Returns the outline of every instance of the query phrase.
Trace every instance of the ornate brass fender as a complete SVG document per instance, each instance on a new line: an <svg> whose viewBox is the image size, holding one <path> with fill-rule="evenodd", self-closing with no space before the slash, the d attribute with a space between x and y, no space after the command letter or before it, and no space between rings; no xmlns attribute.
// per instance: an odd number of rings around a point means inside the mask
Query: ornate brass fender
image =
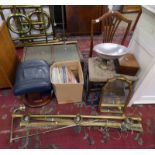
<svg viewBox="0 0 155 155"><path fill-rule="evenodd" d="M121 130L122 131L127 131L131 130L132 131L143 132L143 129L141 123L141 118L139 117L128 117L124 115L120 116L100 115L96 116L90 115L79 115L81 114L73 115L44 115L30 114L26 115L21 113L18 114L17 112L20 111L20 112L25 110L26 109L22 106L21 106L13 112L12 117L11 129L10 136L10 142L12 142L15 140L35 135L49 132L66 128L78 126L89 127L87 126L94 127L99 127L116 128ZM58 128L43 132L35 134L33 134L25 136L17 137L13 137L14 129L14 120L16 119L20 119L20 124L19 122L20 127L24 127L28 129L30 128L39 129L41 128L48 129L52 127L58 127Z"/></svg>

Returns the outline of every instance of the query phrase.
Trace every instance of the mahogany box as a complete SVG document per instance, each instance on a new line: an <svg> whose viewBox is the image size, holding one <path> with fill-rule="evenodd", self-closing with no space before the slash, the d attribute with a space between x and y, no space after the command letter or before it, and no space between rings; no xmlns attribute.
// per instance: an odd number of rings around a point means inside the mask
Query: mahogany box
<svg viewBox="0 0 155 155"><path fill-rule="evenodd" d="M124 74L128 75L135 76L139 69L139 65L136 59L133 54L127 54L122 57L116 60L114 60L116 72L120 74Z"/></svg>

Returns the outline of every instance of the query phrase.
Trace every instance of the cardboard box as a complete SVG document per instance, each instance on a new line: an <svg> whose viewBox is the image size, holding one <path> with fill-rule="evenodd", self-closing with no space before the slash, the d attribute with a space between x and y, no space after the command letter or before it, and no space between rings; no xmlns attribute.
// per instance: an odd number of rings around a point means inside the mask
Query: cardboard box
<svg viewBox="0 0 155 155"><path fill-rule="evenodd" d="M66 66L74 73L77 78L78 76L78 83L72 84L73 83L67 84L60 84L56 83L52 83L52 80L51 81L52 85L53 84L53 88L58 102L58 104L62 104L76 102L80 102L82 101L83 87L84 82L83 78L83 74L81 66L80 61L66 61L64 62L54 63L50 68L50 78L52 79L52 71L53 67Z"/></svg>

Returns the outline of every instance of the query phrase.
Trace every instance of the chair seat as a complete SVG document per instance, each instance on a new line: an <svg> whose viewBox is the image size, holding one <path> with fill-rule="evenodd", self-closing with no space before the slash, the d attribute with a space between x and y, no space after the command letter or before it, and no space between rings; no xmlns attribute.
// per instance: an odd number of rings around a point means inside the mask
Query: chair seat
<svg viewBox="0 0 155 155"><path fill-rule="evenodd" d="M123 76L132 81L136 81L138 79L137 76L132 76L121 74L117 74L115 70L115 67L113 61L108 64L109 65L104 64L102 59L98 57L93 57L88 59L88 65L89 77L89 81L94 82L107 82L108 79L118 76Z"/></svg>
<svg viewBox="0 0 155 155"><path fill-rule="evenodd" d="M98 57L91 57L93 58L89 58L88 61L89 78L89 81L94 82L106 82L108 79L113 78L115 73L116 73L114 68L114 64L109 64L112 66L107 67L107 64L106 66L103 62L102 64L102 59Z"/></svg>
<svg viewBox="0 0 155 155"><path fill-rule="evenodd" d="M15 84L13 90L14 94L18 96L19 95L23 95L27 93L38 92L42 92L49 91L51 90L50 73L49 75L50 69L50 68L47 62L42 60L30 60L23 62L19 65L17 69L16 76Z"/></svg>

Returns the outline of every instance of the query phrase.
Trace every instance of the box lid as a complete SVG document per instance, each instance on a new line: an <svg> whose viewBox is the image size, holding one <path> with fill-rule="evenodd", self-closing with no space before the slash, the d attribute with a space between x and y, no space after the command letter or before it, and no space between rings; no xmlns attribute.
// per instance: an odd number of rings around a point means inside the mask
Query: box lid
<svg viewBox="0 0 155 155"><path fill-rule="evenodd" d="M118 62L119 60L119 64L120 66L129 67L139 68L139 65L135 57L131 54L127 54L123 56L124 57L119 58Z"/></svg>

